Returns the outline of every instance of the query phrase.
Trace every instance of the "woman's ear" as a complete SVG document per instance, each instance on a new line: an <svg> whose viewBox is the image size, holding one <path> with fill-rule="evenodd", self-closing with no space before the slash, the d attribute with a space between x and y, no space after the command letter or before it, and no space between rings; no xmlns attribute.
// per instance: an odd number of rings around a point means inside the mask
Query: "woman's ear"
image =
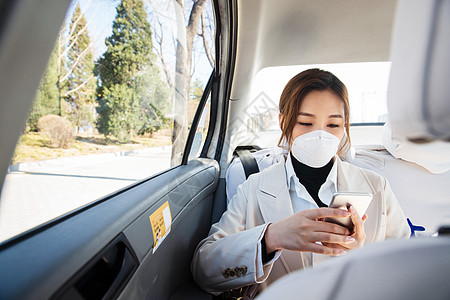
<svg viewBox="0 0 450 300"><path fill-rule="evenodd" d="M283 116L280 112L279 117L279 125L280 129L282 129L282 125L280 124L282 124Z"/></svg>

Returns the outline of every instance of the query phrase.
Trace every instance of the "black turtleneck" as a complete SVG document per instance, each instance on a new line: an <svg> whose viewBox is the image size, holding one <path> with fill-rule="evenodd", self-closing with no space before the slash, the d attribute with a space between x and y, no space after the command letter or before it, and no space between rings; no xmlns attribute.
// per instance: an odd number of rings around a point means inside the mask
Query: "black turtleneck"
<svg viewBox="0 0 450 300"><path fill-rule="evenodd" d="M326 180L333 166L333 159L323 167L315 168L306 165L300 162L291 154L291 158L293 166L295 173L299 180L302 185L303 185L319 207L329 207L321 201L318 196L319 189Z"/></svg>

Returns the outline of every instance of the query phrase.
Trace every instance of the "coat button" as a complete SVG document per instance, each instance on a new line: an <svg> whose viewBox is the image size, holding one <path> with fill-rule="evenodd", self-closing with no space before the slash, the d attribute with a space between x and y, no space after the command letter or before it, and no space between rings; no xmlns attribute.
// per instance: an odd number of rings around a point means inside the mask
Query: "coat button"
<svg viewBox="0 0 450 300"><path fill-rule="evenodd" d="M236 267L234 271L235 271L237 277L241 277L242 275L242 268L238 267Z"/></svg>
<svg viewBox="0 0 450 300"><path fill-rule="evenodd" d="M224 278L228 278L230 275L230 270L228 267L226 270L222 271L222 274Z"/></svg>
<svg viewBox="0 0 450 300"><path fill-rule="evenodd" d="M248 270L247 266L243 266L242 269L242 274L245 276Z"/></svg>
<svg viewBox="0 0 450 300"><path fill-rule="evenodd" d="M233 277L236 275L234 270L230 270L229 273L230 276Z"/></svg>

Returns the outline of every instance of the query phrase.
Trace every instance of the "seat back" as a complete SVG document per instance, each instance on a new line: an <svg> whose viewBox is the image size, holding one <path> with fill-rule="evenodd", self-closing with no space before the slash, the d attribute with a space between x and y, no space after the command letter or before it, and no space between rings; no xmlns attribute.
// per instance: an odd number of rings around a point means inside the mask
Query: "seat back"
<svg viewBox="0 0 450 300"><path fill-rule="evenodd" d="M244 182L247 178L245 170L245 166L242 162L240 157L235 157L230 164L226 172L226 183L227 205L234 195L236 194L238 186ZM257 164L259 171L261 171L266 168L275 163L279 162L283 159L285 152L287 151L279 147L264 149L254 152L248 153L248 155L252 155Z"/></svg>
<svg viewBox="0 0 450 300"><path fill-rule="evenodd" d="M437 139L450 140L450 107L449 103L450 87L448 81L450 77L450 0L401 0L398 4L397 13L394 26L391 54L392 63L388 93L388 101L389 115L393 130L393 135L413 139Z"/></svg>

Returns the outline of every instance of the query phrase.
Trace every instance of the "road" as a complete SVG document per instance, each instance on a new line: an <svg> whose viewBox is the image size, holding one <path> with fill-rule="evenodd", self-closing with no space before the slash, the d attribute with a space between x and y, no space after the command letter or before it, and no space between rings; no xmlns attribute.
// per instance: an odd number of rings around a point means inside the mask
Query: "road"
<svg viewBox="0 0 450 300"><path fill-rule="evenodd" d="M23 167L18 170L9 172L6 177L0 203L0 242L52 219L98 199L117 190L169 168L171 147L160 147L122 155L92 155L65 160L64 164L58 164L56 160L45 162L38 166L28 167Z"/></svg>

